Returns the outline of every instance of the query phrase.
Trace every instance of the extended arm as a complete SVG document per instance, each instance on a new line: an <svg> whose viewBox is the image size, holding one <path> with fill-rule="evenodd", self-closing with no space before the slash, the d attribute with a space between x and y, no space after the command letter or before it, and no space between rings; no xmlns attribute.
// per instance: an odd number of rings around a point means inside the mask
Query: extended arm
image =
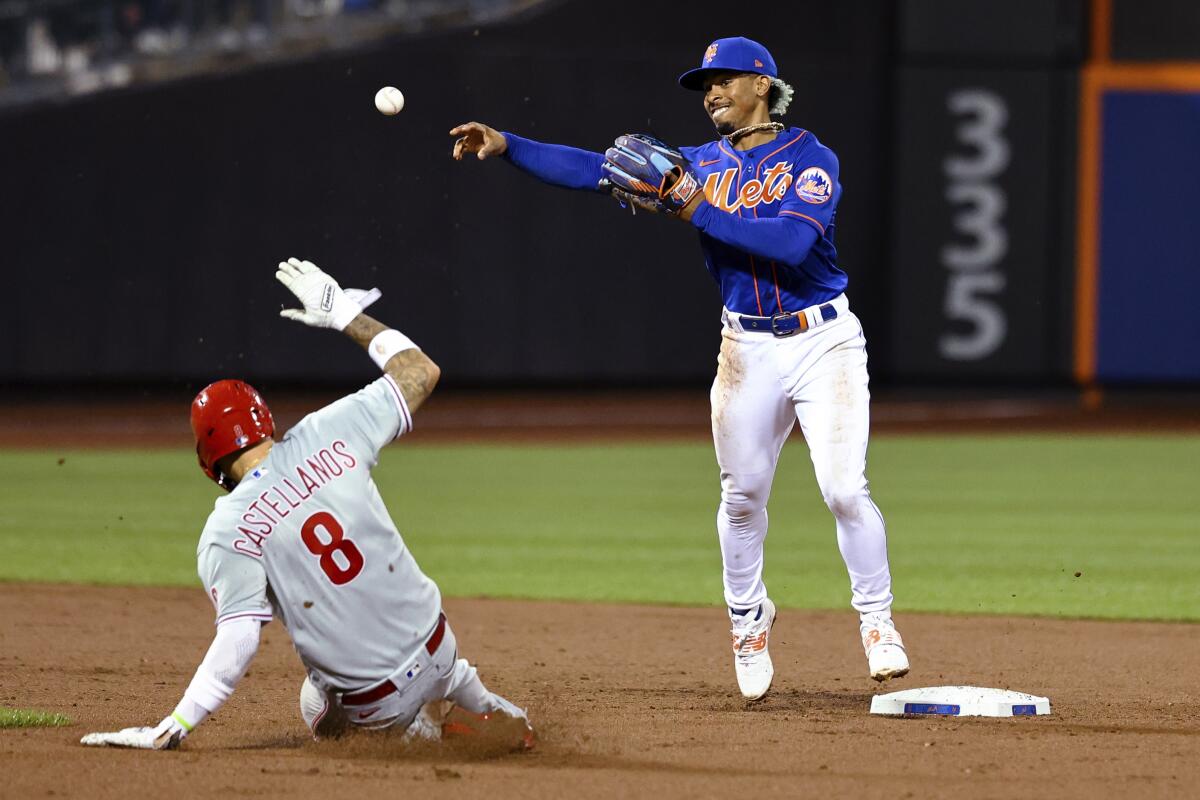
<svg viewBox="0 0 1200 800"><path fill-rule="evenodd" d="M395 382L401 391L409 411L414 413L432 391L440 376L440 368L405 335L384 325L363 313L359 304L350 299L335 280L313 263L293 258L280 263L276 277L303 303L304 309L283 309L280 315L315 327L331 328L342 331L366 350L371 357Z"/></svg>
<svg viewBox="0 0 1200 800"><path fill-rule="evenodd" d="M549 184L570 189L595 191L602 176L601 165L605 162L602 154L568 146L543 143L528 139L506 132L500 132L481 123L469 122L451 129L450 135L457 136L452 155L457 160L461 160L464 155L474 153L479 160L500 155L518 168Z"/></svg>
<svg viewBox="0 0 1200 800"><path fill-rule="evenodd" d="M261 623L259 619L241 618L227 621L218 626L216 635L194 677L174 711L155 727L127 728L117 732L87 734L81 741L84 745L126 747L158 750L175 749L192 730L227 701L244 675L258 648Z"/></svg>

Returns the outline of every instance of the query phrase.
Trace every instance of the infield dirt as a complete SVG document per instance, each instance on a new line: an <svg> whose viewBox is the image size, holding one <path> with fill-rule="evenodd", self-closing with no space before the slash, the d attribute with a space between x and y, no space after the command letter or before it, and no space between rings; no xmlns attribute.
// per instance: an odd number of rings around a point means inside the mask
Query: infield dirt
<svg viewBox="0 0 1200 800"><path fill-rule="evenodd" d="M263 646L233 700L174 753L83 749L77 742L85 732L154 723L171 710L211 641L212 610L201 590L4 584L0 586L0 704L66 713L76 722L72 728L0 730L1 797L404 797L507 798L612 797L1096 798L1195 797L1200 783L1200 716L1194 666L1200 662L1200 626L1186 624L911 615L897 617L913 657L912 675L879 688L867 678L853 613L782 610L771 641L778 677L767 699L747 705L736 693L723 610L464 599L447 600L446 609L462 648L490 687L529 708L540 738L532 753L497 755L457 745L408 750L395 737L359 736L319 744L308 739L296 705L303 670L280 624L265 628ZM877 691L958 683L1010 688L1051 697L1053 716L1018 719L881 718L868 715L870 699Z"/></svg>

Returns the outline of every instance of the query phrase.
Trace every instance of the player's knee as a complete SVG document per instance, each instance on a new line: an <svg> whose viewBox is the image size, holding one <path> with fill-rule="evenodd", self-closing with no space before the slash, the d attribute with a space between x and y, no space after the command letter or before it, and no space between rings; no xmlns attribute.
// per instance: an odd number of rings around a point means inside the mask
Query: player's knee
<svg viewBox="0 0 1200 800"><path fill-rule="evenodd" d="M864 509L869 502L868 495L864 486L851 484L843 484L823 488L823 498L831 513L838 519L851 520L857 519L864 513Z"/></svg>
<svg viewBox="0 0 1200 800"><path fill-rule="evenodd" d="M732 520L738 520L752 517L762 512L766 507L769 491L769 484L764 485L735 483L731 480L725 480L722 487L722 509L724 514Z"/></svg>
<svg viewBox="0 0 1200 800"><path fill-rule="evenodd" d="M345 729L345 716L340 707L327 693L319 689L306 677L301 687L299 701L301 715L315 739L338 735Z"/></svg>
<svg viewBox="0 0 1200 800"><path fill-rule="evenodd" d="M315 687L307 676L301 686L299 697L299 706L301 715L311 732L316 736L316 729L322 718L327 714L329 707L329 701L326 695Z"/></svg>

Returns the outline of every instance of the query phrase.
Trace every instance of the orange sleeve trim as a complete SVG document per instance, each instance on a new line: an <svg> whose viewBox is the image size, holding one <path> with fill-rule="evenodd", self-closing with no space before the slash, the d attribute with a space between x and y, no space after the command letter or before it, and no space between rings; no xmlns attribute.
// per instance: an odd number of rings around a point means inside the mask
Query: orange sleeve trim
<svg viewBox="0 0 1200 800"><path fill-rule="evenodd" d="M805 220L816 226L819 231L824 234L825 230L824 226L819 221L812 217L801 213L784 209L779 212L780 215L788 215L797 217Z"/></svg>

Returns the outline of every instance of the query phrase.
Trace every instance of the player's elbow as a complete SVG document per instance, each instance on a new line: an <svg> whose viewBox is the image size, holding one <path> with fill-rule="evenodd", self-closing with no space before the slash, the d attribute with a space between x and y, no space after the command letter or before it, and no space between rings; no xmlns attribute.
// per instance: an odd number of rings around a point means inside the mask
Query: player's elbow
<svg viewBox="0 0 1200 800"><path fill-rule="evenodd" d="M802 247L797 246L785 248L776 253L773 259L789 267L799 267L806 259L810 251L810 247L806 246Z"/></svg>
<svg viewBox="0 0 1200 800"><path fill-rule="evenodd" d="M439 365L431 359L426 356L427 362L428 379L427 386L429 394L433 391L440 379L442 373Z"/></svg>
<svg viewBox="0 0 1200 800"><path fill-rule="evenodd" d="M802 222L798 222L789 226L790 230L782 243L781 252L777 260L791 267L798 267L807 259L818 236L814 229Z"/></svg>
<svg viewBox="0 0 1200 800"><path fill-rule="evenodd" d="M798 267L804 262L808 255L810 248L806 247L798 247L794 248L790 248L779 260L786 265L790 267Z"/></svg>
<svg viewBox="0 0 1200 800"><path fill-rule="evenodd" d="M415 412L430 395L441 376L441 371L437 364L419 349L414 348L400 352L388 362L387 371L399 388L410 411Z"/></svg>
<svg viewBox="0 0 1200 800"><path fill-rule="evenodd" d="M409 380L401 384L402 390L409 405L410 411L414 412L421 406L434 390L441 376L441 368L432 360L422 353L417 370L420 376L409 376Z"/></svg>

